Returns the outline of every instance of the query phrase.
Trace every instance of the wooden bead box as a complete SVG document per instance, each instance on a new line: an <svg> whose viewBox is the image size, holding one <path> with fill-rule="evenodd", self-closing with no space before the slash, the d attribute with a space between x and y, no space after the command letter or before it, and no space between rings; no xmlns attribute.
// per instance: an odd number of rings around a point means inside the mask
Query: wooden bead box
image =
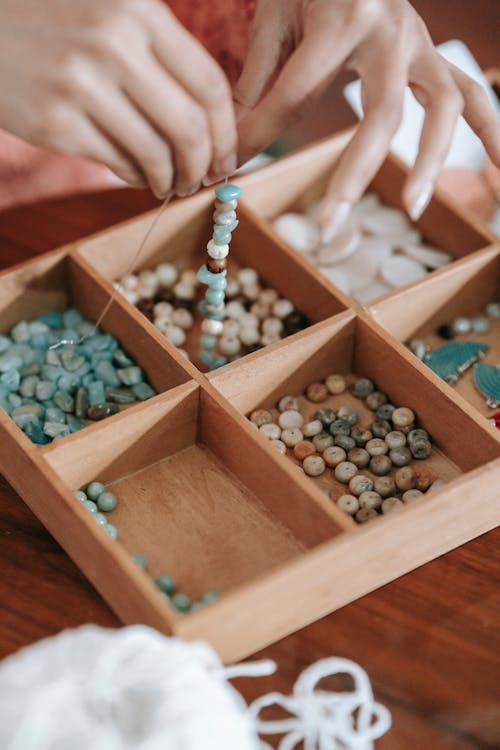
<svg viewBox="0 0 500 750"><path fill-rule="evenodd" d="M332 168L351 134L345 132L238 180L245 192L238 208L241 223L233 242L231 261L256 268L262 279L309 316L311 327L205 375L179 353L137 309L119 295L102 324L143 367L159 395L70 436L38 449L4 412L0 411L0 470L125 623L144 622L166 633L209 640L226 661L241 658L499 524L500 433L486 421L480 402L465 385L455 390L440 380L404 346L406 339L454 315L476 312L499 291L500 253L486 227L438 193L418 225L425 237L457 259L448 266L363 308L341 293L274 233L270 220L284 210L302 207L321 195ZM324 487L339 489L331 475L312 480L254 429L245 416L258 406L272 407L284 393L301 394L307 385L335 371L369 377L397 404L411 407L435 441L430 467L448 483L443 488L375 521L359 526L321 491ZM152 219L152 212L0 274L1 332L17 322L72 303L91 319L97 320L116 280L124 275ZM205 190L193 197L170 204L159 221L135 270L173 259L187 267L201 262L210 226L214 191ZM74 497L72 492L94 480L103 481L120 499L112 518L120 537L113 542ZM193 599L212 589L220 592L220 601L185 615L175 611L154 584L154 577L168 572ZM372 184L387 204L397 206L406 169L390 156ZM137 551L147 556L148 572L141 571L130 558ZM491 349L499 356L498 330Z"/></svg>

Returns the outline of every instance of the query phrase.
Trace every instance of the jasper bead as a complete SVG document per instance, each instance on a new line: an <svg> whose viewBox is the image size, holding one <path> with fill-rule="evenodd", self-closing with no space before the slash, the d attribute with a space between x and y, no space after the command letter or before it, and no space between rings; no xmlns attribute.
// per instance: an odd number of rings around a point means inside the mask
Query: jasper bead
<svg viewBox="0 0 500 750"><path fill-rule="evenodd" d="M336 418L336 413L331 409L326 407L318 410L314 413L314 419L321 421L322 425L327 428L334 422Z"/></svg>
<svg viewBox="0 0 500 750"><path fill-rule="evenodd" d="M304 459L303 463L303 467L304 471L307 475L312 477L319 476L325 471L325 463L322 457L317 455L311 455Z"/></svg>
<svg viewBox="0 0 500 750"><path fill-rule="evenodd" d="M281 433L281 439L287 447L292 448L296 445L303 440L303 434L298 427L284 429Z"/></svg>
<svg viewBox="0 0 500 750"><path fill-rule="evenodd" d="M332 446L334 441L332 436L325 432L321 432L313 437L312 441L318 452L321 453L329 447Z"/></svg>
<svg viewBox="0 0 500 750"><path fill-rule="evenodd" d="M393 478L388 476L377 476L374 480L374 484L373 488L382 498L386 498L396 494L397 490L396 484Z"/></svg>
<svg viewBox="0 0 500 750"><path fill-rule="evenodd" d="M355 446L355 442L354 439L347 435L343 434L337 434L334 438L334 445L338 446L342 448L347 452L352 450Z"/></svg>
<svg viewBox="0 0 500 750"><path fill-rule="evenodd" d="M366 443L365 448L371 456L384 455L388 453L389 449L386 443L383 439L379 438L373 438Z"/></svg>
<svg viewBox="0 0 500 750"><path fill-rule="evenodd" d="M207 261L206 266L208 271L213 274L220 274L227 269L227 258L220 258L218 259L210 257ZM216 285L218 280L213 280L211 284L211 288L218 288Z"/></svg>
<svg viewBox="0 0 500 750"><path fill-rule="evenodd" d="M104 512L110 512L115 509L117 503L116 498L112 493L106 491L101 493L97 499L97 504L99 509Z"/></svg>
<svg viewBox="0 0 500 750"><path fill-rule="evenodd" d="M395 410L395 406L391 404L383 404L377 408L376 413L376 417L378 421L388 422L392 420L392 415Z"/></svg>
<svg viewBox="0 0 500 750"><path fill-rule="evenodd" d="M396 428L407 427L413 424L415 420L415 416L414 412L410 409L406 407L399 407L393 412L392 419L393 424Z"/></svg>
<svg viewBox="0 0 500 750"><path fill-rule="evenodd" d="M265 423L259 427L259 431L266 437L270 439L280 439L281 435L281 431L280 427L276 424L272 423Z"/></svg>
<svg viewBox="0 0 500 750"><path fill-rule="evenodd" d="M103 483L97 482L92 482L87 486L86 490L86 494L89 499L93 501L97 501L100 495L105 491L105 487Z"/></svg>
<svg viewBox="0 0 500 750"><path fill-rule="evenodd" d="M403 432L393 430L385 436L385 440L390 450L402 448L406 445L407 439Z"/></svg>
<svg viewBox="0 0 500 750"><path fill-rule="evenodd" d="M381 496L377 493L373 491L365 491L358 496L359 503L361 508L370 509L377 509L381 507L382 500Z"/></svg>
<svg viewBox="0 0 500 750"><path fill-rule="evenodd" d="M394 466L401 467L408 465L411 461L412 455L410 451L407 447L404 446L390 450L389 456Z"/></svg>
<svg viewBox="0 0 500 750"><path fill-rule="evenodd" d="M372 435L371 431L358 427L354 427L351 431L351 437L354 439L356 446L364 448L367 442L372 439L373 435Z"/></svg>
<svg viewBox="0 0 500 750"><path fill-rule="evenodd" d="M330 446L323 451L322 456L327 466L331 467L335 467L339 464L346 461L347 456L345 451L341 448L337 446Z"/></svg>
<svg viewBox="0 0 500 750"><path fill-rule="evenodd" d="M400 508L404 507L404 503L400 499L396 497L390 496L382 501L381 508L383 514L386 514L394 510L400 509Z"/></svg>
<svg viewBox="0 0 500 750"><path fill-rule="evenodd" d="M370 456L368 452L363 448L355 447L349 451L348 460L354 464L360 469L365 468L368 466L370 460Z"/></svg>
<svg viewBox="0 0 500 750"><path fill-rule="evenodd" d="M395 482L397 486L400 490L404 491L415 488L417 481L416 474L410 466L406 466L398 469L395 473L394 478Z"/></svg>
<svg viewBox="0 0 500 750"><path fill-rule="evenodd" d="M336 502L338 507L345 512L353 516L359 509L359 502L357 498L352 495L343 495L338 498Z"/></svg>
<svg viewBox="0 0 500 750"><path fill-rule="evenodd" d="M421 490L419 491L425 492L431 486L432 482L431 476L428 471L423 470L419 470L416 472L417 476L417 480L416 489Z"/></svg>
<svg viewBox="0 0 500 750"><path fill-rule="evenodd" d="M330 433L334 436L339 435L345 435L349 436L351 431L351 426L347 420L343 419L336 419L330 424L329 429Z"/></svg>
<svg viewBox="0 0 500 750"><path fill-rule="evenodd" d="M346 388L346 384L345 380L342 375L338 374L332 374L327 377L325 383L329 392L332 394L336 395L340 394L344 392Z"/></svg>
<svg viewBox="0 0 500 750"><path fill-rule="evenodd" d="M352 392L357 398L364 399L375 390L375 386L368 378L363 378L356 380L352 387Z"/></svg>
<svg viewBox="0 0 500 750"><path fill-rule="evenodd" d="M87 418L94 421L99 421L119 412L119 406L114 403L104 402L106 403L90 406L87 411Z"/></svg>
<svg viewBox="0 0 500 750"><path fill-rule="evenodd" d="M270 411L263 409L259 409L252 412L250 416L250 420L259 427L265 424L268 424L272 422L272 415Z"/></svg>
<svg viewBox="0 0 500 750"><path fill-rule="evenodd" d="M322 432L323 428L322 422L320 420L316 419L309 422L304 425L302 429L303 432L306 437L313 437L317 435Z"/></svg>
<svg viewBox="0 0 500 750"><path fill-rule="evenodd" d="M373 474L380 476L385 476L391 471L392 467L392 461L388 456L384 455L376 455L371 458L370 462L369 467Z"/></svg>
<svg viewBox="0 0 500 750"><path fill-rule="evenodd" d="M432 452L432 447L431 443L427 440L421 439L415 439L409 444L411 453L414 458L418 460L423 460L428 459Z"/></svg>
<svg viewBox="0 0 500 750"><path fill-rule="evenodd" d="M335 469L335 476L337 480L343 483L347 484L353 476L357 474L358 470L356 466L350 462L344 461L337 465Z"/></svg>
<svg viewBox="0 0 500 750"><path fill-rule="evenodd" d="M370 428L372 433L374 437L379 438L385 438L386 436L392 429L390 423L386 421L377 420L371 424Z"/></svg>
<svg viewBox="0 0 500 750"><path fill-rule="evenodd" d="M299 400L295 397L290 395L286 395L281 398L278 404L278 408L280 412L284 412L288 410L299 411Z"/></svg>
<svg viewBox="0 0 500 750"><path fill-rule="evenodd" d="M322 402L328 398L329 393L327 388L325 384L321 383L312 383L307 387L306 392L306 396L308 400L314 403Z"/></svg>
<svg viewBox="0 0 500 750"><path fill-rule="evenodd" d="M413 501L417 499L423 495L423 494L420 490L416 489L412 489L405 491L402 496L402 499L404 503L408 503Z"/></svg>
<svg viewBox="0 0 500 750"><path fill-rule="evenodd" d="M302 414L298 411L288 409L281 413L278 420L279 424L282 429L297 428L301 428L304 422Z"/></svg>
<svg viewBox="0 0 500 750"><path fill-rule="evenodd" d="M309 456L316 454L316 449L314 445L311 441L303 440L295 445L293 449L294 454L296 458L300 461L302 461Z"/></svg>
<svg viewBox="0 0 500 750"><path fill-rule="evenodd" d="M373 489L373 482L371 478L365 475L357 474L350 479L349 484L349 488L351 492L354 496L359 497L362 493L372 491Z"/></svg>
<svg viewBox="0 0 500 750"><path fill-rule="evenodd" d="M383 393L378 391L374 391L367 396L365 400L366 405L369 409L373 411L377 411L381 406L386 404L388 400L387 396Z"/></svg>
<svg viewBox="0 0 500 750"><path fill-rule="evenodd" d="M378 514L376 510L372 508L361 508L355 515L355 519L360 523L364 523L372 520L378 517Z"/></svg>

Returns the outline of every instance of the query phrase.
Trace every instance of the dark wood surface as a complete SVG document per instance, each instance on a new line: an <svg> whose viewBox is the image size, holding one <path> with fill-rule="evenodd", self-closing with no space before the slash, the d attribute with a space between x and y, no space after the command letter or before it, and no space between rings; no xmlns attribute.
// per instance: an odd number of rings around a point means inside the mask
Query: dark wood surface
<svg viewBox="0 0 500 750"><path fill-rule="evenodd" d="M278 661L279 673L271 678L237 681L247 700L272 689L288 693L300 671L313 661L333 654L356 660L369 672L377 698L391 708L394 728L376 745L381 750L492 750L500 748L500 529L497 529L367 596L269 648L262 654ZM0 477L0 658L61 629L91 622L110 627L119 626L116 617L10 487ZM0 214L0 267L5 267L109 225L158 204L149 193L125 190L49 202ZM418 0L414 4L427 20L436 42L459 36L467 42L483 67L499 65L500 0ZM348 124L350 117L335 88L293 135L298 142L322 135Z"/></svg>

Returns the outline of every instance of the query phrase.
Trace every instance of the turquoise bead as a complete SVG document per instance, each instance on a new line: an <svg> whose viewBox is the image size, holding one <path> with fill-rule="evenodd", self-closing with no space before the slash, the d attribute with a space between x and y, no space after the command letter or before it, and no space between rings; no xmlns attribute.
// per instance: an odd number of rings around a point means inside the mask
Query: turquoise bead
<svg viewBox="0 0 500 750"><path fill-rule="evenodd" d="M202 317L213 320L220 321L224 319L226 314L225 310L218 314L212 314L207 312L205 308L204 302L202 299L198 304L198 310Z"/></svg>
<svg viewBox="0 0 500 750"><path fill-rule="evenodd" d="M214 602L218 600L219 599L219 595L217 592L213 591L209 591L204 593L200 601L204 604L209 604Z"/></svg>
<svg viewBox="0 0 500 750"><path fill-rule="evenodd" d="M68 426L59 422L50 422L46 421L43 426L43 430L46 435L54 439L58 437L65 437L70 434L70 430Z"/></svg>
<svg viewBox="0 0 500 750"><path fill-rule="evenodd" d="M112 493L106 491L101 493L100 493L97 499L97 504L100 511L106 512L110 512L115 509L117 503L116 498Z"/></svg>
<svg viewBox="0 0 500 750"><path fill-rule="evenodd" d="M98 523L98 524L102 526L106 526L108 522L106 517L103 513L97 512L95 515L95 519Z"/></svg>
<svg viewBox="0 0 500 750"><path fill-rule="evenodd" d="M4 353L7 349L9 349L11 345L11 341L8 337L4 335L0 335L0 353Z"/></svg>
<svg viewBox="0 0 500 750"><path fill-rule="evenodd" d="M5 387L10 391L15 391L19 388L21 380L20 374L18 370L9 370L0 375L0 384Z"/></svg>
<svg viewBox="0 0 500 750"><path fill-rule="evenodd" d="M222 202L226 202L232 200L236 200L242 195L242 190L239 186L229 183L225 184L221 184L215 189L215 193L218 199Z"/></svg>
<svg viewBox="0 0 500 750"><path fill-rule="evenodd" d="M46 421L51 422L58 422L62 424L66 424L66 414L61 410L57 407L48 407L46 411L45 416Z"/></svg>
<svg viewBox="0 0 500 750"><path fill-rule="evenodd" d="M60 376L57 382L57 386L58 390L66 391L72 395L76 390L79 386L80 382L79 378L73 373L67 373Z"/></svg>
<svg viewBox="0 0 500 750"><path fill-rule="evenodd" d="M0 356L0 372L5 372L9 370L21 368L24 364L21 356L13 354L9 351Z"/></svg>
<svg viewBox="0 0 500 750"><path fill-rule="evenodd" d="M38 375L31 375L26 377L21 381L20 385L19 392L21 396L25 397L34 398L36 386L39 381Z"/></svg>
<svg viewBox="0 0 500 750"><path fill-rule="evenodd" d="M91 482L86 489L86 493L89 499L96 501L102 493L105 492L105 487L103 483L97 482Z"/></svg>
<svg viewBox="0 0 500 750"><path fill-rule="evenodd" d="M85 427L86 425L84 421L79 419L71 414L66 414L66 421L71 433L77 432Z"/></svg>
<svg viewBox="0 0 500 750"><path fill-rule="evenodd" d="M85 492L81 490L76 490L74 493L75 498L81 502L85 502L88 499Z"/></svg>
<svg viewBox="0 0 500 750"><path fill-rule="evenodd" d="M209 287L210 289L219 290L225 290L227 286L227 280L225 276L222 276L222 274L217 274L221 278L217 278L210 282Z"/></svg>
<svg viewBox="0 0 500 750"><path fill-rule="evenodd" d="M74 372L78 370L81 366L85 364L85 358L79 354L75 354L74 350L68 349L64 349L61 353L60 357L62 365L66 370L70 372Z"/></svg>
<svg viewBox="0 0 500 750"><path fill-rule="evenodd" d="M227 364L228 363L228 359L226 357L222 356L216 358L213 364L212 369L217 369Z"/></svg>
<svg viewBox="0 0 500 750"><path fill-rule="evenodd" d="M131 555L131 558L135 565L141 569L142 570L146 570L147 566L147 561L144 555L143 555L139 553L135 553Z"/></svg>
<svg viewBox="0 0 500 750"><path fill-rule="evenodd" d="M38 445L44 445L49 443L50 439L44 433L40 425L31 423L24 428L24 432L29 439L34 443Z"/></svg>
<svg viewBox="0 0 500 750"><path fill-rule="evenodd" d="M99 380L101 380L106 386L113 387L119 387L121 384L120 378L119 378L115 368L112 364L106 361L102 361L95 368L95 374Z"/></svg>
<svg viewBox="0 0 500 750"><path fill-rule="evenodd" d="M179 612L186 613L191 609L191 601L187 595L180 593L176 593L171 598L171 602L173 605Z"/></svg>
<svg viewBox="0 0 500 750"><path fill-rule="evenodd" d="M225 297L225 294L223 290L219 290L210 288L205 293L205 300L211 304L218 304L224 301Z"/></svg>
<svg viewBox="0 0 500 750"><path fill-rule="evenodd" d="M216 225L215 224L213 232L213 238L216 245L230 244L232 236L230 231L228 230L226 226Z"/></svg>
<svg viewBox="0 0 500 750"><path fill-rule="evenodd" d="M31 413L21 414L17 416L12 417L14 421L24 432L29 425L33 425L39 428L41 427L39 417Z"/></svg>
<svg viewBox="0 0 500 750"><path fill-rule="evenodd" d="M68 328L75 328L77 324L83 321L83 317L79 311L74 308L69 308L62 314L63 324L65 326Z"/></svg>
<svg viewBox="0 0 500 750"><path fill-rule="evenodd" d="M52 399L56 391L56 385L54 382L42 380L39 380L36 386L35 393L37 401L46 401Z"/></svg>
<svg viewBox="0 0 500 750"><path fill-rule="evenodd" d="M72 396L65 392L58 390L55 394L53 399L56 405L65 412L70 413L74 411L75 402Z"/></svg>
<svg viewBox="0 0 500 750"><path fill-rule="evenodd" d="M236 229L239 224L239 220L237 219L231 223L227 225L226 224L226 228L230 230L232 232Z"/></svg>
<svg viewBox="0 0 500 750"><path fill-rule="evenodd" d="M53 311L42 314L36 319L46 324L49 328L56 329L62 327L64 323L63 316L60 312Z"/></svg>
<svg viewBox="0 0 500 750"><path fill-rule="evenodd" d="M200 338L200 344L203 349L211 351L213 349L217 346L217 337L212 334L203 334Z"/></svg>
<svg viewBox="0 0 500 750"><path fill-rule="evenodd" d="M205 264L200 267L197 273L197 279L202 283L206 285L210 286L215 279L220 276L226 276L227 272L226 269L220 273L216 274L210 272L207 268Z"/></svg>
<svg viewBox="0 0 500 750"><path fill-rule="evenodd" d="M106 400L104 385L102 381L97 380L89 383L87 390L88 390L89 404L94 405L105 402Z"/></svg>
<svg viewBox="0 0 500 750"><path fill-rule="evenodd" d="M12 328L10 333L13 340L17 343L26 343L30 338L30 330L27 321L21 321Z"/></svg>
<svg viewBox="0 0 500 750"><path fill-rule="evenodd" d="M173 578L169 575L161 575L155 579L155 584L163 593L170 594L175 590L175 583Z"/></svg>
<svg viewBox="0 0 500 750"><path fill-rule="evenodd" d="M105 389L106 398L102 401L108 401L119 404L129 404L134 402L136 398L132 390L126 387L122 387L114 388L109 387ZM135 389L139 386L134 386Z"/></svg>
<svg viewBox="0 0 500 750"><path fill-rule="evenodd" d="M93 514L97 514L98 510L96 503L91 500L87 499L88 500L84 501L84 506Z"/></svg>
<svg viewBox="0 0 500 750"><path fill-rule="evenodd" d="M112 540L116 540L118 536L118 532L115 526L111 524L107 523L105 527L104 525L103 527Z"/></svg>
<svg viewBox="0 0 500 750"><path fill-rule="evenodd" d="M149 399L156 395L152 387L147 383L142 382L137 384L132 385L132 390L134 395L136 399L140 401L144 401Z"/></svg>
<svg viewBox="0 0 500 750"><path fill-rule="evenodd" d="M131 366L131 367L120 369L117 372L119 378L121 382L125 385L130 386L138 384L144 380L144 376L143 372L141 368L137 366Z"/></svg>
<svg viewBox="0 0 500 750"><path fill-rule="evenodd" d="M81 320L80 322L76 323L75 328L80 337L89 336L93 334L95 328L94 324L89 321L85 320Z"/></svg>
<svg viewBox="0 0 500 750"><path fill-rule="evenodd" d="M122 349L117 349L113 354L113 360L116 365L121 368L132 366L134 363L126 353Z"/></svg>
<svg viewBox="0 0 500 750"><path fill-rule="evenodd" d="M210 368L212 368L216 358L210 351L204 350L200 353L199 357L200 361L201 361Z"/></svg>

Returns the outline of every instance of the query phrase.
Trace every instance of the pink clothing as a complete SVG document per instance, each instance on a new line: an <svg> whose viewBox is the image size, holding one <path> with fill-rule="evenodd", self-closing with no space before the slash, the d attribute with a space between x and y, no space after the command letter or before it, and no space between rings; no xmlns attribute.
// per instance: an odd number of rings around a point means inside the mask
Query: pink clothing
<svg viewBox="0 0 500 750"><path fill-rule="evenodd" d="M63 195L94 191L111 187L117 184L117 179L107 168L84 159L59 154L27 144L9 133L0 130L0 210L21 204ZM176 0L171 0L168 4L186 28L202 42L223 68L232 84L237 81L247 49L249 31L257 0Z"/></svg>

